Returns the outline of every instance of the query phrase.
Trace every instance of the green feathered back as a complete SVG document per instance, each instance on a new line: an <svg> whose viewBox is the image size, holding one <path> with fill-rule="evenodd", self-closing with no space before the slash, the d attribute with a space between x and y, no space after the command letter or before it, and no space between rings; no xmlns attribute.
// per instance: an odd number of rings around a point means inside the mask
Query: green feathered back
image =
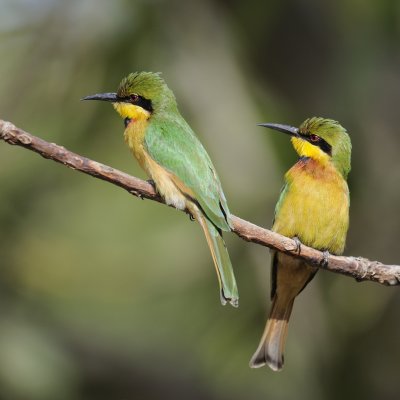
<svg viewBox="0 0 400 400"><path fill-rule="evenodd" d="M153 110L145 136L145 145L149 154L156 162L179 178L184 184L194 192L196 200L199 204L207 217L215 226L224 231L230 231L230 214L220 182L214 167L206 151L190 127L178 111L175 96L158 73L146 72L136 72L130 74L122 80L117 93L121 98L135 93L151 101Z"/></svg>
<svg viewBox="0 0 400 400"><path fill-rule="evenodd" d="M145 142L148 151L150 155L155 161L178 177L182 182L194 192L195 198L200 205L207 217L219 228L225 231L230 231L230 214L222 188L214 167L206 151L189 126L178 112L175 114L161 115L152 117L152 121L146 133Z"/></svg>

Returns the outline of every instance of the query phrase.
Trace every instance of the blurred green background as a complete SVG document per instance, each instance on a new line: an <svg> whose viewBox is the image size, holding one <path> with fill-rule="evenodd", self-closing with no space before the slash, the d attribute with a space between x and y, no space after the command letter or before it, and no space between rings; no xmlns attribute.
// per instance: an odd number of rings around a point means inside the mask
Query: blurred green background
<svg viewBox="0 0 400 400"><path fill-rule="evenodd" d="M149 201L140 201L114 186L73 171L24 150L0 142L0 400L207 399L397 399L400 370L399 289L364 283L322 271L297 301L290 326L284 372L277 374L267 369L249 370L248 361L258 343L269 307L269 255L267 249L226 234L240 289L241 308L220 307L213 263L200 228L184 214ZM400 4L397 0L321 2L317 0L232 1L92 0L0 0L0 117L44 139L134 175L145 178L122 140L123 124L109 105L79 102L84 95L115 90L122 77L135 70L160 71L177 96L180 109L209 152L220 175L233 214L269 228L284 173L296 159L288 138L255 126L257 122L278 122L296 125L312 115L336 118L348 129L353 141L353 168L350 178L352 200L347 255L360 255L388 263L399 263L400 212L400 137L398 128L400 89Z"/></svg>

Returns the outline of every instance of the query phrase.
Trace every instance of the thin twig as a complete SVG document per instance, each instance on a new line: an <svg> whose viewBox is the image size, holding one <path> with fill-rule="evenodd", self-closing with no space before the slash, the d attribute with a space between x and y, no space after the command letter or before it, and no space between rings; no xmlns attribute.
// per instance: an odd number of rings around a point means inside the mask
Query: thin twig
<svg viewBox="0 0 400 400"><path fill-rule="evenodd" d="M391 286L400 284L400 265L386 265L377 261L371 261L362 257L329 256L328 263L324 263L324 253L302 244L298 252L297 244L294 240L255 225L236 216L232 216L233 224L233 232L246 241L252 242L292 255L318 267L334 272L353 277L358 281L372 281ZM0 138L9 144L21 146L38 153L44 157L63 164L68 167L109 182L125 189L132 195L164 203L163 199L157 194L153 186L147 182L72 152L59 145L47 142L20 129L11 123L0 119Z"/></svg>

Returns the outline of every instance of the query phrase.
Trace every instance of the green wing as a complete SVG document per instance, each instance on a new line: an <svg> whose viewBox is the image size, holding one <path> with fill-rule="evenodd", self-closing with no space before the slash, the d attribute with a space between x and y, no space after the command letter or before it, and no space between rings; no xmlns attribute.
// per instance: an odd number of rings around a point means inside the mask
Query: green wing
<svg viewBox="0 0 400 400"><path fill-rule="evenodd" d="M277 217L280 211L282 205L285 200L287 194L290 189L289 184L287 181L282 187L280 193L278 201L276 204L275 208L274 217L272 225L274 225Z"/></svg>
<svg viewBox="0 0 400 400"><path fill-rule="evenodd" d="M188 187L195 193L196 199L210 221L217 227L228 232L231 229L230 214L222 188L214 167L206 151L190 127L180 115L177 114L172 117L158 117L153 119L147 129L145 140L147 150L152 158L163 167L175 175Z"/></svg>

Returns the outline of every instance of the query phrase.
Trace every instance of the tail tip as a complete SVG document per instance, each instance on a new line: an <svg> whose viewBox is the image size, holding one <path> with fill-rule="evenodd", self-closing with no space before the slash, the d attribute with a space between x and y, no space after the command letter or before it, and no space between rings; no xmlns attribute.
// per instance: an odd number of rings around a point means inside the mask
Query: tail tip
<svg viewBox="0 0 400 400"><path fill-rule="evenodd" d="M266 363L274 372L278 372L282 370L283 368L283 359L281 360L274 360L270 358L267 358Z"/></svg>
<svg viewBox="0 0 400 400"><path fill-rule="evenodd" d="M237 298L231 298L233 299L229 299L229 303L235 308L238 308L239 306L239 299Z"/></svg>
<svg viewBox="0 0 400 400"><path fill-rule="evenodd" d="M249 362L249 367L253 369L257 369L262 367L266 365L265 361L261 360L258 359L253 356Z"/></svg>
<svg viewBox="0 0 400 400"><path fill-rule="evenodd" d="M220 300L222 305L224 306L228 303L235 308L238 308L239 306L239 297L228 297L224 294L223 290L221 290L220 295Z"/></svg>
<svg viewBox="0 0 400 400"><path fill-rule="evenodd" d="M255 369L260 368L266 365L268 365L273 372L278 372L282 370L283 368L283 358L279 359L275 359L271 358L268 354L266 354L263 352L257 351L252 357L249 363L249 367Z"/></svg>
<svg viewBox="0 0 400 400"><path fill-rule="evenodd" d="M260 368L266 365L266 360L265 355L263 349L261 349L259 348L253 355L249 362L249 367L252 368L257 369L255 368Z"/></svg>

